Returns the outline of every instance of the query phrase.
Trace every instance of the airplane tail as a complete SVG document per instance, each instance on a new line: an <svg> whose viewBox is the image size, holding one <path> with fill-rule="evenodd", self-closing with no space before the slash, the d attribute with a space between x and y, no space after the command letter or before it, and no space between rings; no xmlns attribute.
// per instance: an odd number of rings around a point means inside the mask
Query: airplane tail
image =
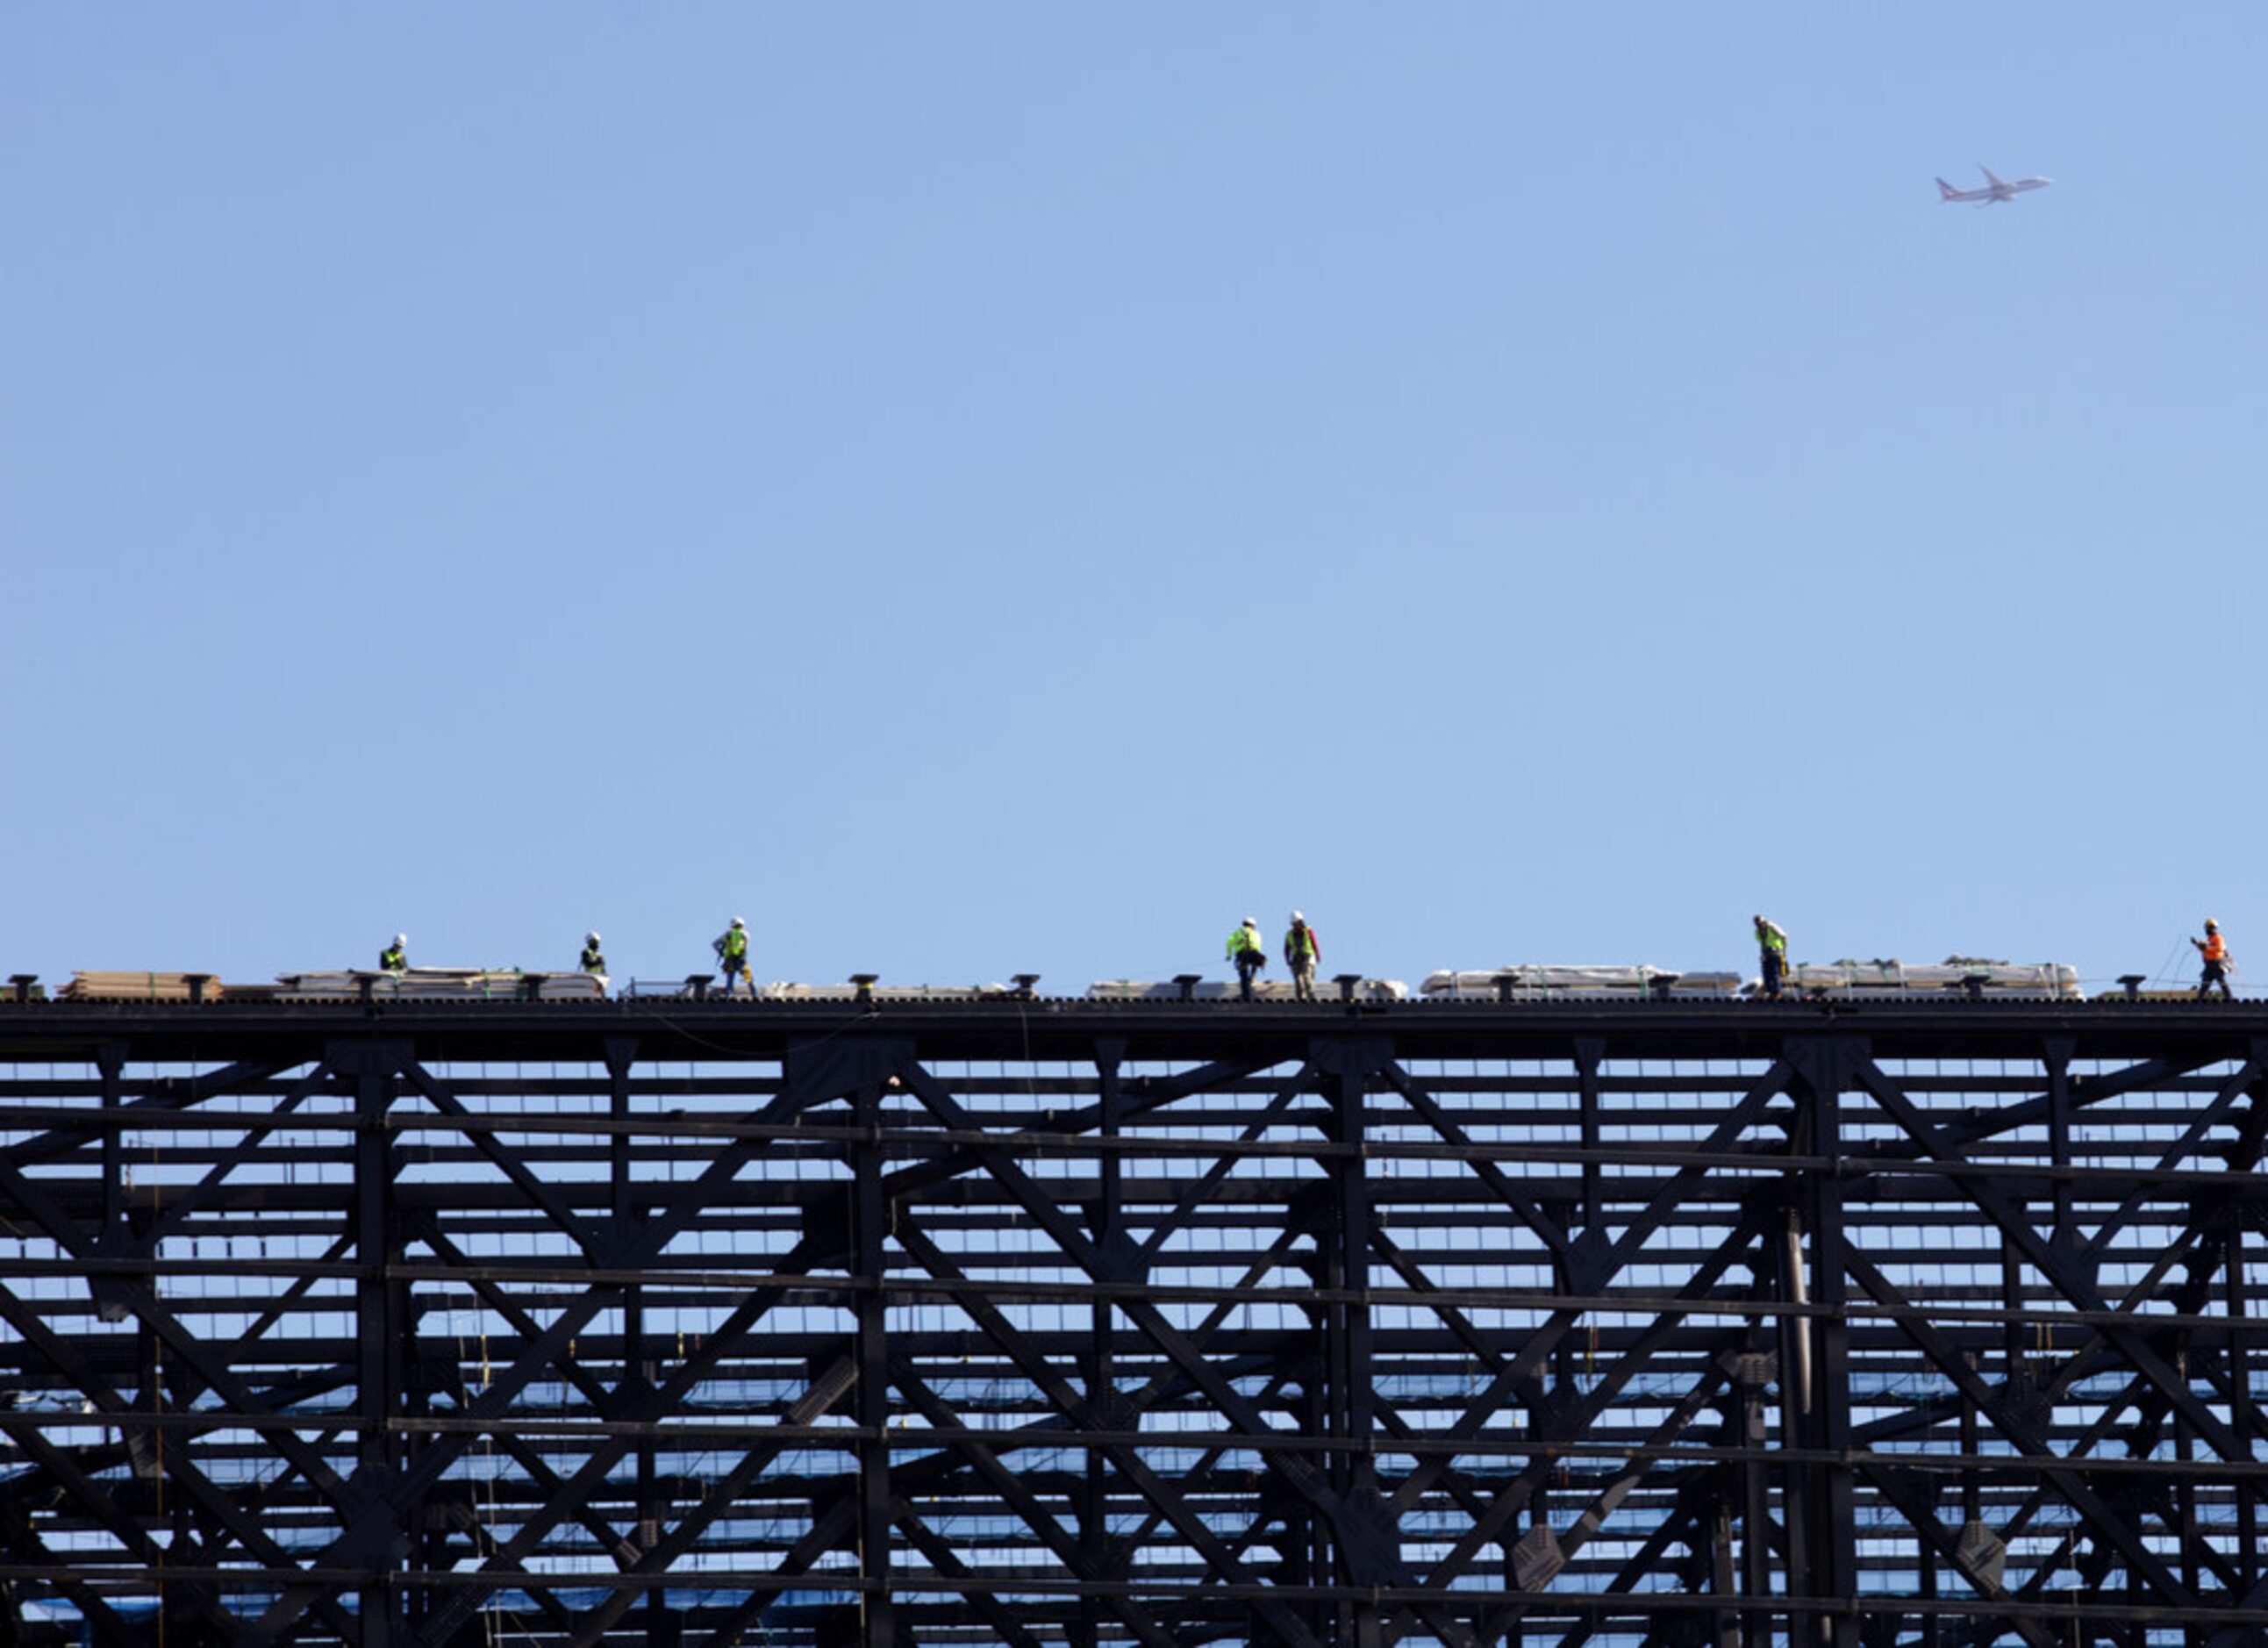
<svg viewBox="0 0 2268 1648"><path fill-rule="evenodd" d="M1957 198L1962 192L1940 177L1935 180L1940 191L1940 198L1945 201Z"/></svg>

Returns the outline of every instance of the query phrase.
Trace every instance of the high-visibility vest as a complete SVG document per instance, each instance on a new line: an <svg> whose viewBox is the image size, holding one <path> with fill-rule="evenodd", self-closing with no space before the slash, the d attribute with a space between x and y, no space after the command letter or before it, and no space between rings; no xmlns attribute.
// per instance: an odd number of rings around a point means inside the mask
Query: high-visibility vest
<svg viewBox="0 0 2268 1648"><path fill-rule="evenodd" d="M737 960L745 957L747 945L747 933L744 928L733 927L728 929L718 942L718 949L721 955L728 960Z"/></svg>
<svg viewBox="0 0 2268 1648"><path fill-rule="evenodd" d="M582 952L580 964L583 971L592 973L603 973L606 970L603 956L595 946L585 946Z"/></svg>
<svg viewBox="0 0 2268 1648"><path fill-rule="evenodd" d="M2217 964L2224 962L2227 957L2227 949L2223 937L2217 928L2208 933L2203 945L2203 957L2205 962Z"/></svg>
<svg viewBox="0 0 2268 1648"><path fill-rule="evenodd" d="M1319 953L1319 946L1314 930L1303 923L1293 925L1287 932L1285 940L1285 949L1288 959L1295 964L1316 957Z"/></svg>
<svg viewBox="0 0 2268 1648"><path fill-rule="evenodd" d="M1263 950L1256 933L1248 927L1241 925L1233 930L1227 942L1226 955L1233 961L1247 952L1258 953Z"/></svg>
<svg viewBox="0 0 2268 1648"><path fill-rule="evenodd" d="M1769 922L1757 928L1758 940L1765 951L1784 955L1787 946L1787 937L1786 933Z"/></svg>

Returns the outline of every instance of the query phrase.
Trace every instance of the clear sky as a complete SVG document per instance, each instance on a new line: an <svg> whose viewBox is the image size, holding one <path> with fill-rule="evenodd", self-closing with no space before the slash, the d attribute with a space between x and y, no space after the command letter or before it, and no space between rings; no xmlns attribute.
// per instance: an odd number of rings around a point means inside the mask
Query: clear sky
<svg viewBox="0 0 2268 1648"><path fill-rule="evenodd" d="M967 984L1038 970L1043 991L1220 967L1227 929L1305 909L1336 970L1393 977L1525 961L1752 968L1751 913L1788 927L1796 957L2066 959L2092 980L2165 967L2208 913L2268 972L2268 905L2246 854L2264 800L2254 661L2268 306L2268 9L2254 4L68 4L26 0L0 11L0 972L184 967L238 978L371 963L397 928L419 964L565 966L596 925L619 977L681 978L732 915L748 919L759 977ZM1933 177L1973 185L1979 164L2056 185L1989 210L1940 203Z"/></svg>

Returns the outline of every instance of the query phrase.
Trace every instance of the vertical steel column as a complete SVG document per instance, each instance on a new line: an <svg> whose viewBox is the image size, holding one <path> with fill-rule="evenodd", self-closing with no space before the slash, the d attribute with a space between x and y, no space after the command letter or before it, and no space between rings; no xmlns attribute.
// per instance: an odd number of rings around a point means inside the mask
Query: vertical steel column
<svg viewBox="0 0 2268 1648"><path fill-rule="evenodd" d="M1792 1194L1777 1244L1776 1337L1780 1446L1800 1445L1808 1436L1815 1398L1815 1347L1808 1316L1800 1308L1808 1304L1806 1237L1808 1207L1800 1179L1786 1186ZM1812 1527L1808 1513L1810 1483L1803 1467L1790 1466L1780 1471L1782 1563L1790 1595L1802 1593L1811 1568ZM1793 1142L1799 1150L1804 1149L1804 1125L1800 1120ZM1792 1616L1789 1628L1792 1636L1802 1628Z"/></svg>
<svg viewBox="0 0 2268 1648"><path fill-rule="evenodd" d="M1719 1598L1734 1593L1741 1583L1736 1569L1733 1539L1730 1494L1720 1485L1709 1490L1707 1511L1697 1518L1696 1526L1705 1534L1710 1592ZM1714 1648L1742 1648L1743 1627L1740 1617L1729 1608L1714 1608L1707 1614ZM1734 1413L1745 1407L1745 1399L1727 1398L1727 1413Z"/></svg>
<svg viewBox="0 0 2268 1648"><path fill-rule="evenodd" d="M851 1100L858 1134L850 1153L853 1180L850 1189L851 1231L850 1276L853 1285L854 1356L858 1377L853 1397L855 1423L859 1429L858 1501L855 1521L862 1592L861 1612L863 1648L895 1648L898 1639L895 1600L890 1590L892 1524L888 1426L890 1412L886 1283L888 1208L882 1183L887 1163L882 1139L882 1072L878 1060L862 1060Z"/></svg>
<svg viewBox="0 0 2268 1648"><path fill-rule="evenodd" d="M1742 1610L1741 1626L1743 1648L1768 1648L1773 1640L1772 1616L1768 1607L1757 1603L1771 1593L1771 1471L1760 1455L1770 1445L1762 1379L1745 1370L1739 1389L1742 1430L1737 1442L1749 1455L1739 1467L1742 1491L1742 1535L1740 1557L1740 1589L1751 1605ZM1792 1511L1784 1519L1793 1521Z"/></svg>
<svg viewBox="0 0 2268 1648"><path fill-rule="evenodd" d="M609 1112L613 1125L609 1149L611 1210L619 1235L628 1232L635 1211L631 1191L632 1149L627 1123L630 1112L629 1076L639 1047L636 1038L611 1036L605 1040L603 1050L609 1084Z"/></svg>
<svg viewBox="0 0 2268 1648"><path fill-rule="evenodd" d="M122 1138L122 1068L128 1053L126 1044L105 1041L92 1050L101 1087L102 1211L99 1243L109 1243L125 1236L125 1169Z"/></svg>
<svg viewBox="0 0 2268 1648"><path fill-rule="evenodd" d="M1321 1225L1322 1284L1326 1291L1323 1369L1326 1433L1334 1445L1326 1454L1326 1478L1340 1519L1329 1531L1334 1560L1327 1578L1351 1586L1376 1585L1388 1577L1385 1548L1395 1541L1392 1529L1370 1529L1365 1518L1360 1541L1350 1541L1350 1527L1379 1500L1371 1444L1374 1428L1373 1338L1367 1296L1372 1242L1365 1118L1370 1073L1389 1061L1391 1051L1381 1041L1334 1040L1315 1043L1309 1056L1324 1083L1331 1142L1340 1148L1330 1157L1330 1207ZM1382 1640L1380 1609L1364 1599L1340 1604L1332 1640L1359 1648L1378 1648Z"/></svg>
<svg viewBox="0 0 2268 1648"><path fill-rule="evenodd" d="M1574 1045L1579 1088L1581 1142L1584 1152L1581 1173L1583 1189L1582 1216L1586 1232L1600 1230L1602 1222L1602 1188L1603 1170L1602 1156L1603 1121L1600 1089L1600 1068L1606 1047L1602 1038L1578 1038Z"/></svg>
<svg viewBox="0 0 2268 1648"><path fill-rule="evenodd" d="M2073 1106L2068 1068L2076 1046L2070 1037L2050 1037L2043 1039L2043 1053L2048 1084L2050 1164L2058 1170L2068 1170L2072 1163L2071 1139ZM2059 1171L2052 1179L2053 1222L2051 1241L2058 1252L2066 1252L2079 1240L2073 1221L2072 1184L2066 1171Z"/></svg>
<svg viewBox="0 0 2268 1648"><path fill-rule="evenodd" d="M1098 1135L1103 1142L1097 1157L1097 1194L1089 1213L1089 1233L1097 1249L1111 1263L1128 1245L1124 1222L1122 1158L1114 1143L1120 1137L1125 1105L1119 1075L1126 1044L1122 1037L1098 1039L1094 1053L1098 1079ZM1087 1448L1079 1519L1080 1556L1091 1580L1117 1580L1123 1577L1109 1533L1109 1468L1108 1452L1098 1446ZM1100 1424L1111 1425L1119 1405L1116 1386L1115 1306L1100 1296L1091 1304L1086 1400L1088 1410ZM1074 1648L1098 1648L1103 1610L1101 1598L1081 1595L1072 1639Z"/></svg>
<svg viewBox="0 0 2268 1648"><path fill-rule="evenodd" d="M2249 1334L2242 1326L2248 1319L2250 1304L2244 1228L2242 1219L2235 1219L2228 1230L2224 1275L2232 1425L2237 1435L2251 1445L2259 1435L2259 1421L2250 1374L2252 1359ZM2262 1578L2258 1553L2260 1487L2256 1481L2243 1477L2233 1482L2237 1535L2231 1558L2237 1578L2237 1594L2249 1595Z"/></svg>
<svg viewBox="0 0 2268 1648"><path fill-rule="evenodd" d="M633 1037L609 1037L602 1049L608 1078L609 1113L613 1127L609 1142L611 1240L619 1247L627 1247L638 1220L631 1179L630 1074L639 1046ZM623 1290L622 1352L616 1393L634 1406L642 1402L659 1383L659 1369L649 1356L644 1328L643 1285L630 1282ZM639 1440L636 1452L636 1558L642 1558L659 1546L666 1509L658 1492L655 1441L650 1433ZM663 1641L673 1627L665 1591L658 1586L646 1594L644 1611L649 1641Z"/></svg>
<svg viewBox="0 0 2268 1648"><path fill-rule="evenodd" d="M2247 1323L2250 1304L2246 1245L2246 1219L2242 1212L2228 1220L2222 1281L2227 1305L2227 1351L2232 1429L2249 1448L2256 1448L2263 1426L2250 1373L2254 1358ZM2260 1488L2249 1478L2232 1482L2237 1538L2231 1556L2238 1596L2249 1596L2263 1578L2258 1557ZM2250 1086L2250 1112L2239 1128L2239 1139L2228 1153L2228 1166L2242 1171L2256 1169L2260 1157L2259 1143L2268 1107L2268 1079L2256 1079ZM2268 1062L2268 1046L2256 1038L2248 1052L2254 1061Z"/></svg>
<svg viewBox="0 0 2268 1648"><path fill-rule="evenodd" d="M1801 1560L1791 1563L1790 1590L1826 1600L1849 1600L1859 1594L1854 1484L1847 1458L1852 1446L1850 1334L1846 1315L1847 1271L1844 1179L1832 1166L1805 1171L1798 1201L1807 1253L1791 1253L1791 1267L1810 1309L1795 1325L1808 1368L1799 1376L1799 1444L1818 1461L1790 1468L1785 1518L1792 1541L1801 1528ZM1840 1097L1872 1051L1861 1038L1790 1038L1784 1054L1801 1079L1795 1144L1800 1153L1833 1164L1843 1157ZM1815 1615L1816 1626L1791 1615L1790 1639L1808 1637L1826 1648L1858 1648L1858 1620L1849 1612Z"/></svg>
<svg viewBox="0 0 2268 1648"><path fill-rule="evenodd" d="M357 1467L354 1479L359 1504L381 1504L402 1462L404 1441L393 1423L402 1409L407 1347L416 1330L406 1289L391 1273L401 1235L394 1226L394 1154L387 1124L399 1073L412 1060L412 1050L402 1043L369 1041L334 1045L328 1061L335 1074L353 1078L356 1096L354 1228L357 1259ZM372 1541L363 1559L376 1573L360 1587L358 1618L360 1648L382 1648L408 1637L394 1575L407 1556L406 1539L398 1526L391 1541Z"/></svg>

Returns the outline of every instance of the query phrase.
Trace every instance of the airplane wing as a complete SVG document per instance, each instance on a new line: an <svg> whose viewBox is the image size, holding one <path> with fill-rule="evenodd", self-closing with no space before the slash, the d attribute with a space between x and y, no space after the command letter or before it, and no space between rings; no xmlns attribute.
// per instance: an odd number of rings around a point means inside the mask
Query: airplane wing
<svg viewBox="0 0 2268 1648"><path fill-rule="evenodd" d="M1990 169L1980 163L1980 170L1988 181L1992 188L1998 189L2007 186Z"/></svg>

